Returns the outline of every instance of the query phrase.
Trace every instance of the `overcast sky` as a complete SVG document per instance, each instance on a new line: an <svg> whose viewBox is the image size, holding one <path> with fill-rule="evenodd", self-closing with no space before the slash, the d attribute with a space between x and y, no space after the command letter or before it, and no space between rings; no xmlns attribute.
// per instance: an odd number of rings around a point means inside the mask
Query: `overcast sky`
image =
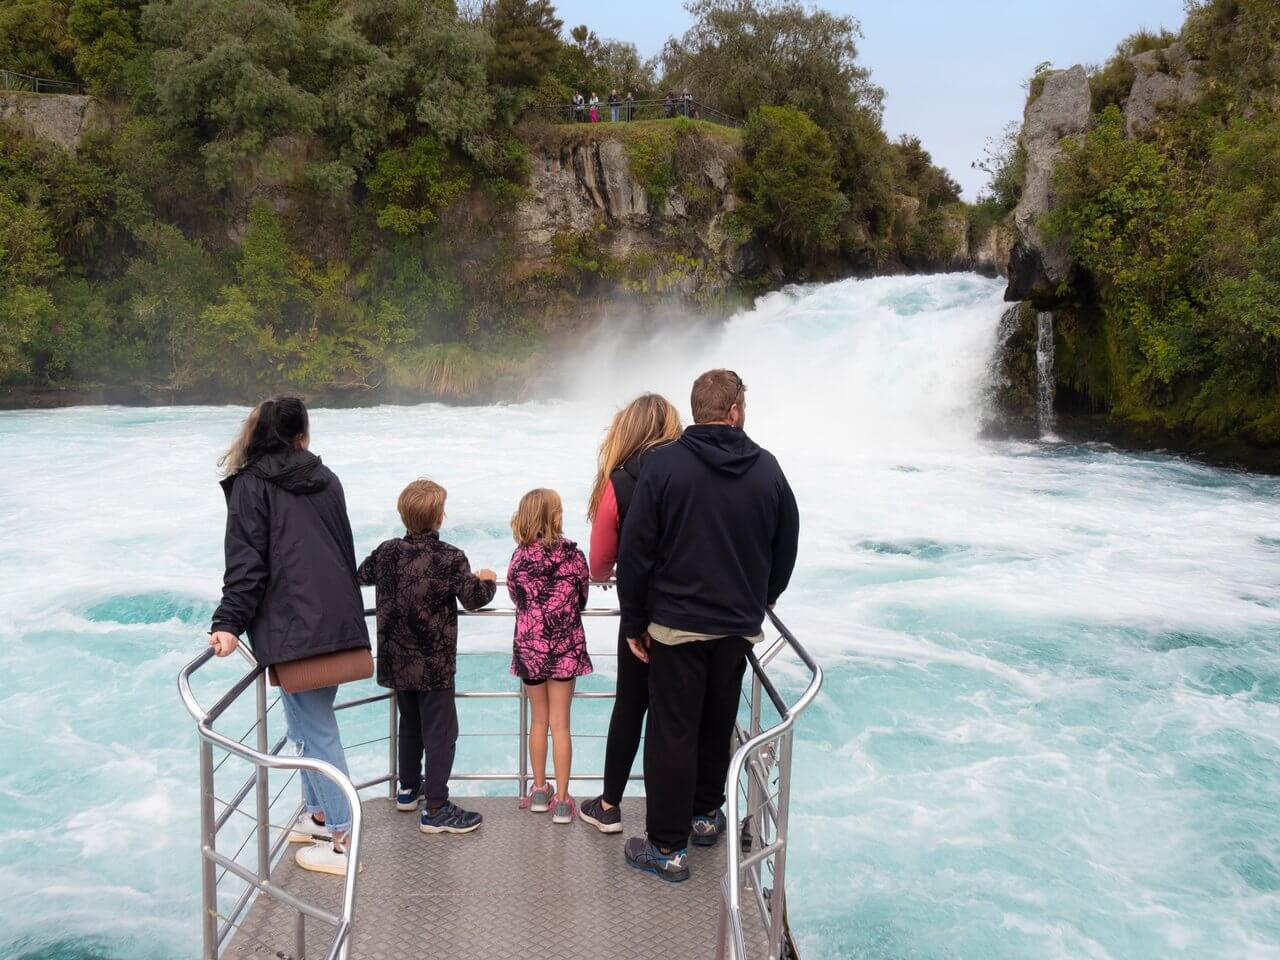
<svg viewBox="0 0 1280 960"><path fill-rule="evenodd" d="M1183 0L1075 0L1065 3L1030 0L827 0L816 5L837 13L854 15L861 21L865 35L860 46L862 62L872 70L873 79L886 90L884 123L890 136L908 132L918 135L933 155L964 186L967 199L973 199L986 177L969 165L981 155L987 139L997 135L1010 120L1020 119L1024 95L1022 81L1045 59L1058 66L1105 61L1120 39L1141 27L1177 29L1183 19ZM691 21L680 0L646 0L630 3L559 0L557 6L566 28L584 22L602 37L633 41L644 56L656 55L669 35L683 32Z"/></svg>

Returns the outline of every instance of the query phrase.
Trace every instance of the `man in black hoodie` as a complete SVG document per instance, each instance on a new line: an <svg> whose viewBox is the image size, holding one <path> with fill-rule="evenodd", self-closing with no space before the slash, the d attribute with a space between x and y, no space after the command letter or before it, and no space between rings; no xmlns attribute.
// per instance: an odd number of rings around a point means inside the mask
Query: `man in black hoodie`
<svg viewBox="0 0 1280 960"><path fill-rule="evenodd" d="M622 529L618 562L622 627L634 654L650 663L650 706L645 751L648 839L632 838L626 843L626 862L672 882L688 879L687 840L702 846L714 845L726 826L723 812L730 743L749 648L760 639L765 612L787 587L796 559L799 520L795 498L775 458L745 435L745 385L732 370L711 370L695 380L690 401L695 422L677 442L655 449L646 462Z"/></svg>

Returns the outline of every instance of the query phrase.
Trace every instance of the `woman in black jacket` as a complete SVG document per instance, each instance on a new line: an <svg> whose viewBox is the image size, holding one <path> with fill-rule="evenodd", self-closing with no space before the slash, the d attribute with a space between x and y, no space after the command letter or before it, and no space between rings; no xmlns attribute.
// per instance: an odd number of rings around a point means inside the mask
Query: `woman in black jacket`
<svg viewBox="0 0 1280 960"><path fill-rule="evenodd" d="M304 402L291 396L262 401L248 416L237 439L220 462L226 473L222 483L228 510L225 538L226 569L221 603L213 615L210 643L219 657L231 655L245 632L258 663L268 666L370 646L356 570L353 540L341 482L309 449L309 419ZM344 876L347 868L346 841L352 814L344 793L327 777L303 771L301 779L307 808L292 829L290 841L310 844L297 852L296 861L305 869ZM334 709L336 685L297 693L280 692L289 739L299 755L325 761L348 774Z"/></svg>
<svg viewBox="0 0 1280 960"><path fill-rule="evenodd" d="M598 459L598 470L588 506L588 518L592 525L589 564L593 581L606 581L613 575L621 527L645 458L655 448L679 438L682 432L680 417L669 401L657 394L642 394L616 414L601 444ZM620 630L618 644L616 694L607 738L603 794L583 803L578 816L604 833L621 833L620 804L640 742L642 727L648 707L648 666L632 654ZM627 585L619 583L620 591Z"/></svg>

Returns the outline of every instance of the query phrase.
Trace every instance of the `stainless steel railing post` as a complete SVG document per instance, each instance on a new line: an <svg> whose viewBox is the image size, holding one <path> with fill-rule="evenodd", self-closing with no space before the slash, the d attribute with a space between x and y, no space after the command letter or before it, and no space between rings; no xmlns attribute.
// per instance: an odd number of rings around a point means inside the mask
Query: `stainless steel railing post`
<svg viewBox="0 0 1280 960"><path fill-rule="evenodd" d="M784 933L786 893L785 888L785 866L789 829L789 800L794 726L779 739L777 749L779 755L776 760L778 772L777 818L775 838L779 845L773 859L773 884L769 901L771 928L769 934L771 959L781 958Z"/></svg>
<svg viewBox="0 0 1280 960"><path fill-rule="evenodd" d="M398 709L396 696L393 690L389 698L388 765L388 798L394 800L398 789Z"/></svg>
<svg viewBox="0 0 1280 960"><path fill-rule="evenodd" d="M201 927L202 931L202 960L217 960L218 937L217 896L217 881L215 863L208 854L215 849L213 764L211 744L202 738L199 742L200 803L202 907Z"/></svg>
<svg viewBox="0 0 1280 960"><path fill-rule="evenodd" d="M305 960L306 950L305 915L299 911L296 915L295 930L295 960Z"/></svg>
<svg viewBox="0 0 1280 960"><path fill-rule="evenodd" d="M526 741L529 727L528 714L528 701L523 682L520 682L518 719L519 729L517 740L519 755L518 773L519 781L519 794L522 799L527 795L529 774L528 765L528 751Z"/></svg>
<svg viewBox="0 0 1280 960"><path fill-rule="evenodd" d="M257 851L258 876L262 880L268 879L270 872L270 814L269 771L265 766L255 765L256 791ZM255 682L255 694L257 717L257 751L263 755L269 751L267 724L267 682L266 671L261 671Z"/></svg>

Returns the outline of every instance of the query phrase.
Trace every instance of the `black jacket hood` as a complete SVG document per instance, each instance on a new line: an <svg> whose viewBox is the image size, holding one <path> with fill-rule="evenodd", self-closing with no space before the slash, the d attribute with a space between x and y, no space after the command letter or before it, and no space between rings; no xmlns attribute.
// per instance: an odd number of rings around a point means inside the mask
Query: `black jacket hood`
<svg viewBox="0 0 1280 960"><path fill-rule="evenodd" d="M288 492L303 495L318 493L328 487L334 476L317 455L305 450L292 449L258 457L245 466L241 472L255 476ZM229 491L234 476L223 480L224 491Z"/></svg>
<svg viewBox="0 0 1280 960"><path fill-rule="evenodd" d="M760 457L761 450L742 429L722 424L702 424L688 427L678 442L688 448L701 460L713 469L731 476L742 476L752 468Z"/></svg>

